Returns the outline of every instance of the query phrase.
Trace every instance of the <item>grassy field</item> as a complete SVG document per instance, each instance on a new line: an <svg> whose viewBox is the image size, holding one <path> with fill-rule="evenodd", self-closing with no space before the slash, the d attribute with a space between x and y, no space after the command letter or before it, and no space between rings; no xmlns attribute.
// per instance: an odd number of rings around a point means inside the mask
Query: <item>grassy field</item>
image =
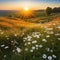
<svg viewBox="0 0 60 60"><path fill-rule="evenodd" d="M46 17L45 12L38 12L34 13L37 15L35 16L30 18L26 18L25 20L25 18L21 18L19 14L14 12L14 13L12 12L5 14L6 12L5 10L5 12L0 14L0 60L60 60L60 15L58 14L53 15L49 16L47 16Z"/></svg>

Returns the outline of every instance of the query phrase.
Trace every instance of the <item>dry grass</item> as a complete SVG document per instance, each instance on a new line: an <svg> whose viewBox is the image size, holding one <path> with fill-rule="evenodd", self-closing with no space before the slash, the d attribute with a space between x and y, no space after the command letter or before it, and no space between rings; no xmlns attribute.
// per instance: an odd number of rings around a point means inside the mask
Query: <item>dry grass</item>
<svg viewBox="0 0 60 60"><path fill-rule="evenodd" d="M41 24L37 23L39 24L28 22L27 22L23 20L18 19L16 20L11 19L3 17L0 17L0 26L6 27L9 28L22 28L20 27L25 28L29 28L40 27L44 27L45 25L49 27L54 26L59 22L60 22L60 17L57 17L52 20L52 21L47 23Z"/></svg>
<svg viewBox="0 0 60 60"><path fill-rule="evenodd" d="M22 21L24 20L21 20L17 19L19 20L14 20L2 17L0 17L0 25L3 26L4 26L12 28L21 27L25 27L29 28L36 27L38 24L28 22ZM40 25L40 24L39 23L39 25Z"/></svg>

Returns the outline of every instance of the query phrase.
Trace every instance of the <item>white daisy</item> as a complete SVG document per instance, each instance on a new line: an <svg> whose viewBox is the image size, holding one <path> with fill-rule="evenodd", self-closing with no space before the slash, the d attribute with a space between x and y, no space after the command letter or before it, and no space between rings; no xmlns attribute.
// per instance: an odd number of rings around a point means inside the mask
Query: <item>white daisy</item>
<svg viewBox="0 0 60 60"><path fill-rule="evenodd" d="M54 34L54 32L52 31L48 32L50 31L47 31L48 34Z"/></svg>
<svg viewBox="0 0 60 60"><path fill-rule="evenodd" d="M42 39L43 42L47 42L47 40L46 39Z"/></svg>
<svg viewBox="0 0 60 60"><path fill-rule="evenodd" d="M47 58L47 55L45 54L44 53L42 57L45 59Z"/></svg>
<svg viewBox="0 0 60 60"><path fill-rule="evenodd" d="M60 38L57 39L60 40Z"/></svg>
<svg viewBox="0 0 60 60"><path fill-rule="evenodd" d="M44 46L40 45L38 46L41 48Z"/></svg>
<svg viewBox="0 0 60 60"><path fill-rule="evenodd" d="M5 49L9 48L10 47L6 46Z"/></svg>
<svg viewBox="0 0 60 60"><path fill-rule="evenodd" d="M50 48L47 48L48 53L50 50Z"/></svg>
<svg viewBox="0 0 60 60"><path fill-rule="evenodd" d="M32 43L28 42L29 45Z"/></svg>
<svg viewBox="0 0 60 60"><path fill-rule="evenodd" d="M5 58L8 56L4 55L4 59Z"/></svg>
<svg viewBox="0 0 60 60"><path fill-rule="evenodd" d="M2 47L6 46L4 45L4 44L0 46Z"/></svg>
<svg viewBox="0 0 60 60"><path fill-rule="evenodd" d="M30 51L31 52L33 52L32 48Z"/></svg>
<svg viewBox="0 0 60 60"><path fill-rule="evenodd" d="M28 35L27 38L29 39L33 38L32 37Z"/></svg>
<svg viewBox="0 0 60 60"><path fill-rule="evenodd" d="M36 45L36 47L39 47L39 45Z"/></svg>
<svg viewBox="0 0 60 60"><path fill-rule="evenodd" d="M53 58L56 58L56 55L52 55Z"/></svg>
<svg viewBox="0 0 60 60"><path fill-rule="evenodd" d="M26 36L25 38L22 38L26 40L27 40Z"/></svg>
<svg viewBox="0 0 60 60"><path fill-rule="evenodd" d="M53 52L53 50L51 50L49 51Z"/></svg>
<svg viewBox="0 0 60 60"><path fill-rule="evenodd" d="M35 41L32 41L32 43L37 43L36 39Z"/></svg>
<svg viewBox="0 0 60 60"><path fill-rule="evenodd" d="M48 56L48 60L52 60L52 56Z"/></svg>
<svg viewBox="0 0 60 60"><path fill-rule="evenodd" d="M33 50L36 48L33 46L32 49Z"/></svg>
<svg viewBox="0 0 60 60"><path fill-rule="evenodd" d="M47 28L47 30L53 30L53 28Z"/></svg>
<svg viewBox="0 0 60 60"><path fill-rule="evenodd" d="M17 46L16 50L19 54L21 51L22 50L18 47Z"/></svg>
<svg viewBox="0 0 60 60"><path fill-rule="evenodd" d="M51 36L49 35L46 36L47 38Z"/></svg>

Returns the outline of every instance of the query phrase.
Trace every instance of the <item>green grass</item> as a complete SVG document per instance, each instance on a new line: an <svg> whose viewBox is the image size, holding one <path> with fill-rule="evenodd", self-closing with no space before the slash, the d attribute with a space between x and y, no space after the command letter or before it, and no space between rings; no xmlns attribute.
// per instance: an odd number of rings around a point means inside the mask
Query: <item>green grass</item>
<svg viewBox="0 0 60 60"><path fill-rule="evenodd" d="M49 55L50 56L52 57L52 60L60 60L60 28L57 29L58 25L56 25L54 29L54 27L50 28L51 29L53 30L49 30L49 29L47 26L43 26L47 28L40 28L36 27L38 28L34 28L24 31L26 32L20 32L19 29L17 33L15 30L15 32L11 30L9 31L5 31L0 29L0 60L48 60ZM44 59L43 56L45 53L46 57ZM19 48L19 51L16 49ZM53 32L51 35L51 31ZM52 56L53 54L54 56L53 58ZM37 41L34 43L32 42ZM21 49L21 53L20 51Z"/></svg>
<svg viewBox="0 0 60 60"><path fill-rule="evenodd" d="M49 16L44 15L46 14L39 12L41 13L37 12L39 13L36 13L37 17L28 19L22 19L25 21L31 22L35 24L40 23L38 24L43 23L47 22L45 23L47 24L43 24L39 26L31 28L22 26L20 28L20 26L16 28L9 28L9 26L5 26L7 27L0 25L0 60L60 60L60 21L56 23L55 24L55 20L53 24L53 22L49 23L49 20L50 22L53 18L57 17L55 15ZM12 24L12 27L15 23L11 21L10 22L6 20L0 20L0 22L5 22L11 24ZM14 21L13 19L17 18L19 21L20 17L18 19L17 17L19 16L14 16L14 14L12 14L13 16L12 17L7 15L7 17L13 20ZM57 14L58 17L59 15L60 17L60 15ZM16 23L16 20L15 21Z"/></svg>

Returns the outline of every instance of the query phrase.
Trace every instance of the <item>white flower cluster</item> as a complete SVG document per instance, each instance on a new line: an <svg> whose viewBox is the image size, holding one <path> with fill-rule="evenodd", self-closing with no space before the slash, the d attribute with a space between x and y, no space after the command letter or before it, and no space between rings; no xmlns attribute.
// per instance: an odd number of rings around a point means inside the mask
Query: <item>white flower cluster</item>
<svg viewBox="0 0 60 60"><path fill-rule="evenodd" d="M52 56L48 56L45 54L43 54L42 57L44 59L52 60L56 58L57 58L56 55L53 54Z"/></svg>
<svg viewBox="0 0 60 60"><path fill-rule="evenodd" d="M41 35L41 33L40 32L34 32L31 35L27 35L27 37L25 37L23 39L24 42L26 43L24 44L26 47L29 45L30 45L31 47L30 47L30 52L33 52L34 50L38 50L39 48L42 48L44 46L38 42L38 40L36 40L36 39L39 39ZM25 48L25 51L28 51L29 50L29 48ZM35 38L37 38L35 39ZM39 43L39 44L38 43Z"/></svg>
<svg viewBox="0 0 60 60"><path fill-rule="evenodd" d="M8 49L9 47L4 45L3 43L1 46L1 47L5 49Z"/></svg>
<svg viewBox="0 0 60 60"><path fill-rule="evenodd" d="M39 32L33 32L32 35L33 37L40 38L41 33Z"/></svg>
<svg viewBox="0 0 60 60"><path fill-rule="evenodd" d="M49 48L46 48L47 51L51 53L52 51L53 53L53 50Z"/></svg>

